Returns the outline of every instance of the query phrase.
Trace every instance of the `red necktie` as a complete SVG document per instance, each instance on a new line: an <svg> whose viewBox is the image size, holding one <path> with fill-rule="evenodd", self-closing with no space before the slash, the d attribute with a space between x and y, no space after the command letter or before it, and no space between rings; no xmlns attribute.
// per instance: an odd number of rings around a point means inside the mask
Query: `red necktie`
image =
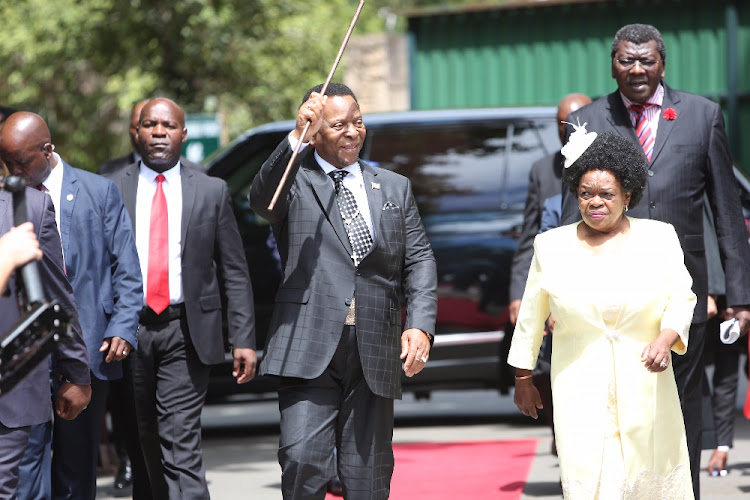
<svg viewBox="0 0 750 500"><path fill-rule="evenodd" d="M156 177L157 187L151 206L147 283L146 303L157 314L161 313L169 306L169 280L168 247L168 215L166 199L162 185L165 178L161 173Z"/></svg>
<svg viewBox="0 0 750 500"><path fill-rule="evenodd" d="M652 105L648 104L644 105L635 103L631 104L631 109L636 112L636 121L635 128L636 134L649 163L651 160L655 141L654 134L653 134L648 121L645 115L645 109Z"/></svg>
<svg viewBox="0 0 750 500"><path fill-rule="evenodd" d="M43 184L39 184L37 187L37 189L43 192L48 192L48 190Z"/></svg>

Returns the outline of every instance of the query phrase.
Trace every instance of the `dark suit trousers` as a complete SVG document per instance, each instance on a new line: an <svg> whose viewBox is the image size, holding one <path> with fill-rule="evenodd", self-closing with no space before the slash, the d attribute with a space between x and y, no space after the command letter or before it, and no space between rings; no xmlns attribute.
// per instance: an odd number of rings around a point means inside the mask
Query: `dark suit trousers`
<svg viewBox="0 0 750 500"><path fill-rule="evenodd" d="M686 355L673 355L673 367L683 411L691 470L695 500L699 500L700 496L699 478L702 443L702 403L704 372L702 359L705 341L706 322L692 324L689 333L688 349Z"/></svg>
<svg viewBox="0 0 750 500"><path fill-rule="evenodd" d="M740 352L736 344L728 345L721 343L719 335L719 326L721 319L716 316L707 323L708 327L704 355L704 365L713 364L714 368L711 387L710 400L704 399L704 426L703 449L715 449L718 445L733 446L734 425L737 412L736 403L738 388L738 375ZM709 392L707 378L704 384L704 393ZM707 412L705 405L710 407Z"/></svg>
<svg viewBox="0 0 750 500"><path fill-rule="evenodd" d="M388 499L394 463L392 448L393 420L393 400L375 395L369 388L363 376L354 327L346 326L332 360L322 375L314 379L283 378L279 393L281 435L278 456L282 471L282 491L284 500L323 499L326 494L326 483L336 475L334 447L337 451L338 471L343 485L344 497L350 500L363 500Z"/></svg>
<svg viewBox="0 0 750 500"><path fill-rule="evenodd" d="M139 434L154 499L186 500L191 499L205 500L209 498L202 458L200 417L207 389L210 368L200 361L191 341L185 317L170 321L146 325L142 324L139 331L139 345L131 360L134 395Z"/></svg>
<svg viewBox="0 0 750 500"><path fill-rule="evenodd" d="M29 437L31 427L27 426L16 428L8 428L0 422L0 499L5 500L15 500L19 477L19 466L25 450Z"/></svg>
<svg viewBox="0 0 750 500"><path fill-rule="evenodd" d="M134 394L133 390L131 362L130 357L123 360L123 379L111 381L108 404L112 419L113 432L111 439L118 446L124 446L131 464L133 477L132 494L133 500L153 500L151 487L140 441L135 411Z"/></svg>
<svg viewBox="0 0 750 500"><path fill-rule="evenodd" d="M81 500L94 499L96 495L96 473L103 418L105 412L109 381L96 378L92 373L91 380L92 396L88 406L74 420L66 420L55 415L52 439L52 498L56 500L60 499Z"/></svg>

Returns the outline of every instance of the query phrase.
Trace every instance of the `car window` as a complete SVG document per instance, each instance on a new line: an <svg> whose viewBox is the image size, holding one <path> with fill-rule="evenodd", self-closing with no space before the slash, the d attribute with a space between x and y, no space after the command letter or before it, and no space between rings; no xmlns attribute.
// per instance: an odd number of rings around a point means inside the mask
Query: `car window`
<svg viewBox="0 0 750 500"><path fill-rule="evenodd" d="M368 159L379 166L399 173L411 179L416 200L422 215L427 216L434 213L495 211L501 208L501 192L502 170L505 163L507 131L505 126L491 127L464 124L417 127L396 126L386 129L372 130Z"/></svg>
<svg viewBox="0 0 750 500"><path fill-rule="evenodd" d="M508 164L505 174L503 201L504 208L523 210L527 194L529 175L532 165L541 158L556 151L559 146L558 132L553 120L545 120L532 123L515 123L511 129L512 141L512 149L508 159Z"/></svg>

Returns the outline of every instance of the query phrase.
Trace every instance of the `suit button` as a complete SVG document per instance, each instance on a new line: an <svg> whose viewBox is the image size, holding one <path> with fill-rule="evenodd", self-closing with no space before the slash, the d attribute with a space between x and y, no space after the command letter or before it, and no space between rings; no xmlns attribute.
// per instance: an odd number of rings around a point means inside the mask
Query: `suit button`
<svg viewBox="0 0 750 500"><path fill-rule="evenodd" d="M359 271L357 271L356 274L356 276L361 276L361 272Z"/></svg>
<svg viewBox="0 0 750 500"><path fill-rule="evenodd" d="M345 301L345 305L348 306L352 305L351 304L351 299L349 298L348 297Z"/></svg>
<svg viewBox="0 0 750 500"><path fill-rule="evenodd" d="M655 210L656 206L655 202L651 201L650 204L650 208Z"/></svg>
<svg viewBox="0 0 750 500"><path fill-rule="evenodd" d="M649 177L653 177L654 176L654 172L652 170L648 170L648 175Z"/></svg>

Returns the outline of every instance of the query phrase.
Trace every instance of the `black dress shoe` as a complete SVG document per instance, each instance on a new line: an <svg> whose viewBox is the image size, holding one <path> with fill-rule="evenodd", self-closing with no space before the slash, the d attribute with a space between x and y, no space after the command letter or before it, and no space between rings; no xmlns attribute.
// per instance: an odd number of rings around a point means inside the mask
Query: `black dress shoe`
<svg viewBox="0 0 750 500"><path fill-rule="evenodd" d="M334 479L330 480L327 484L327 492L337 496L343 496L343 489L342 482L337 475Z"/></svg>
<svg viewBox="0 0 750 500"><path fill-rule="evenodd" d="M114 481L114 488L115 492L121 491L129 488L132 484L133 480L133 476L131 464L129 459L126 455L123 460L122 460Z"/></svg>

